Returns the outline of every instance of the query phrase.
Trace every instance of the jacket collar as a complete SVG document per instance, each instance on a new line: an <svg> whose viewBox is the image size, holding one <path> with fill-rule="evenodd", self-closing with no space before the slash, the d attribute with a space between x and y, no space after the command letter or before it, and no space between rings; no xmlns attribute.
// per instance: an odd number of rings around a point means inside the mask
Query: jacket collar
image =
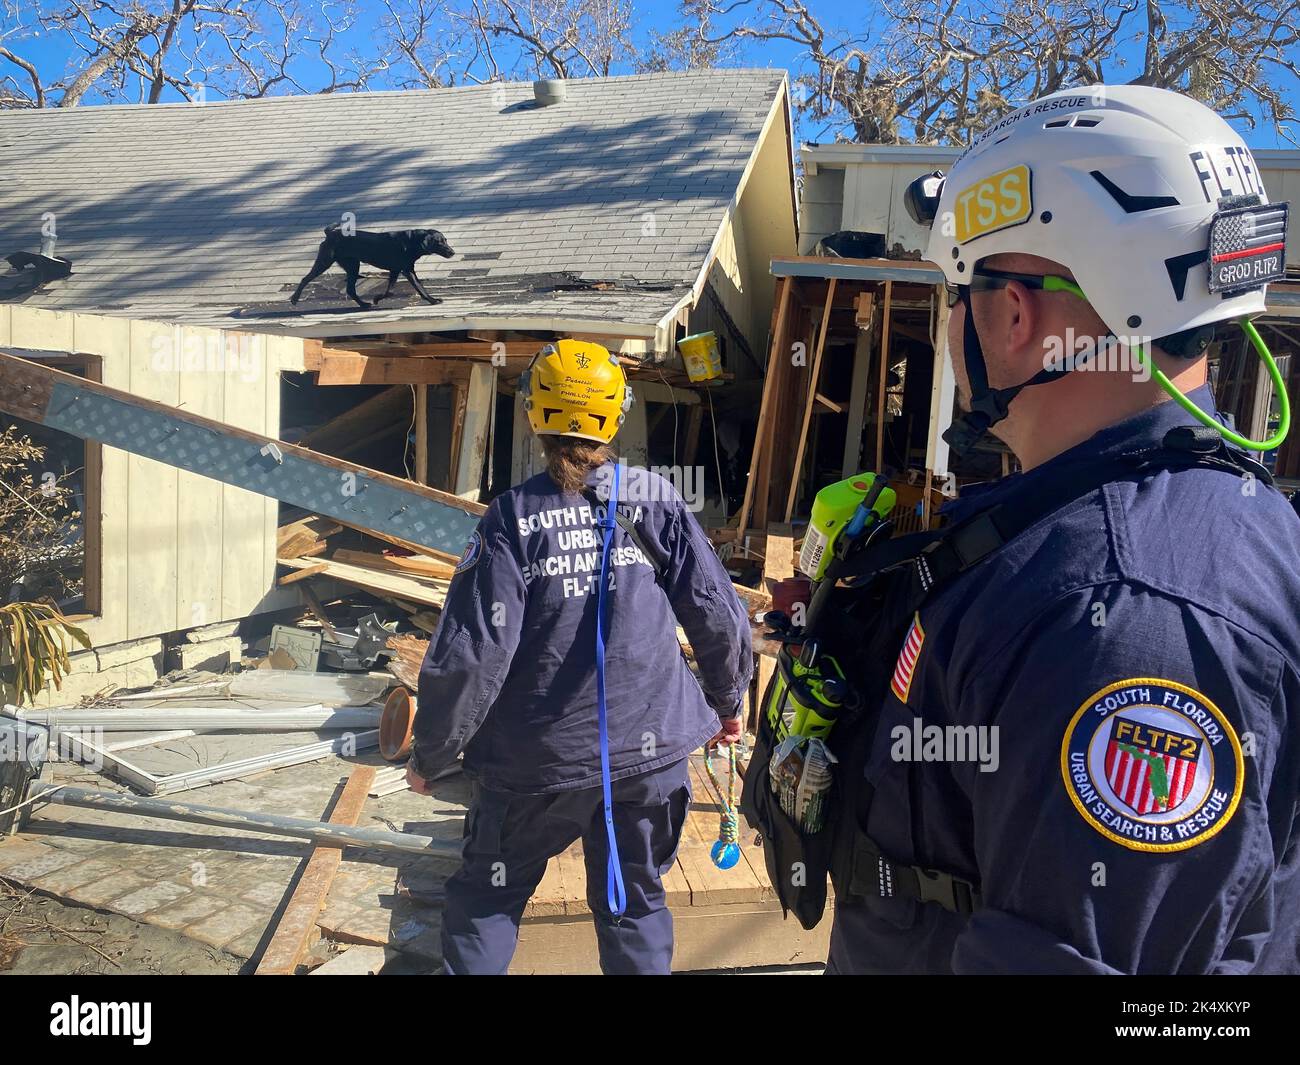
<svg viewBox="0 0 1300 1065"><path fill-rule="evenodd" d="M1129 418L1100 430L1091 437L1027 472L1019 472L998 480L965 486L959 498L944 505L940 512L951 521L957 521L1002 502L1064 473L1075 464L1159 445L1169 430L1182 425L1200 424L1176 402L1170 398ZM1187 396L1199 408L1222 420L1215 407L1211 391L1208 384L1187 392Z"/></svg>

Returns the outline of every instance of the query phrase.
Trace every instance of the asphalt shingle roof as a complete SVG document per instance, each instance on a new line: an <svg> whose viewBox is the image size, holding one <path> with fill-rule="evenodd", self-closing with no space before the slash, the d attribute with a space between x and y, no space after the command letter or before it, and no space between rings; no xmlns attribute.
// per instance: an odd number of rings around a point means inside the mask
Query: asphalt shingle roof
<svg viewBox="0 0 1300 1065"><path fill-rule="evenodd" d="M55 214L59 255L72 260L74 275L26 298L27 305L205 324L320 333L320 325L401 329L400 320L515 318L654 323L670 310L698 275L784 77L780 70L718 70L571 81L565 103L536 109L529 83L421 91L278 98L250 101L0 112L0 255L38 248L42 214ZM416 272L441 305L425 305L402 280L379 311L361 312L342 296L343 271L332 266L292 313L286 299L313 260L323 227L350 211L363 229L438 228L458 253L455 259L422 258ZM582 290L583 280L624 280L610 289ZM363 275L361 293L380 286Z"/></svg>

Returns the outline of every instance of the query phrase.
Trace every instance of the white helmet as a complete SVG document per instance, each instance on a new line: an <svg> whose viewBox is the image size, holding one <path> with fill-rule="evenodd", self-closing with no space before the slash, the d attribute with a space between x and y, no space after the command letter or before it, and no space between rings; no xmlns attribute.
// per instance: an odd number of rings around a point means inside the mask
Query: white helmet
<svg viewBox="0 0 1300 1065"><path fill-rule="evenodd" d="M932 224L927 256L955 286L970 286L978 261L1002 253L1026 253L1054 260L1068 268L1086 298L1114 336L1152 338L1173 354L1200 355L1212 324L1265 311L1265 283L1284 277L1286 204L1269 205L1257 164L1240 136L1211 109L1179 93L1150 87L1097 85L1050 94L993 123L957 160L946 176L936 173L917 180L907 192L908 208L919 222ZM1199 344L1179 346L1199 333Z"/></svg>

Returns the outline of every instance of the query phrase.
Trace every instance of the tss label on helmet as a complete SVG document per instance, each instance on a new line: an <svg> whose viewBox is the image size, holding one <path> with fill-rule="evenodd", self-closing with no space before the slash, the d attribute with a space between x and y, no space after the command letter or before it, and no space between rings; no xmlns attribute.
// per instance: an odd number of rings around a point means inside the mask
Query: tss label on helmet
<svg viewBox="0 0 1300 1065"><path fill-rule="evenodd" d="M967 187L956 195L954 202L953 234L957 243L961 244L993 232L1025 222L1032 214L1031 177L1028 166L1021 164L993 174Z"/></svg>

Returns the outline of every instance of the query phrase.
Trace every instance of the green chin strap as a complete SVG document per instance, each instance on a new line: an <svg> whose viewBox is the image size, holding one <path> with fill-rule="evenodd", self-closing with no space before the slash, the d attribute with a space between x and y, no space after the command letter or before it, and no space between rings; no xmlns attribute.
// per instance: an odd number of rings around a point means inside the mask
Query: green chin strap
<svg viewBox="0 0 1300 1065"><path fill-rule="evenodd" d="M1268 451L1280 446L1288 434L1290 427L1290 404L1285 382L1268 347L1253 323L1246 316L1238 319L1239 326L1250 340L1268 371L1279 402L1279 425L1276 433L1264 440L1253 440L1235 432L1202 410L1181 391L1151 359L1148 345L1140 345L1134 349L1139 364L1149 372L1154 380L1185 410L1200 422L1216 431L1228 441L1242 448L1259 451ZM1078 285L1068 279L1053 275L1046 275L1043 284L1044 291L1069 291L1086 301L1087 297Z"/></svg>

